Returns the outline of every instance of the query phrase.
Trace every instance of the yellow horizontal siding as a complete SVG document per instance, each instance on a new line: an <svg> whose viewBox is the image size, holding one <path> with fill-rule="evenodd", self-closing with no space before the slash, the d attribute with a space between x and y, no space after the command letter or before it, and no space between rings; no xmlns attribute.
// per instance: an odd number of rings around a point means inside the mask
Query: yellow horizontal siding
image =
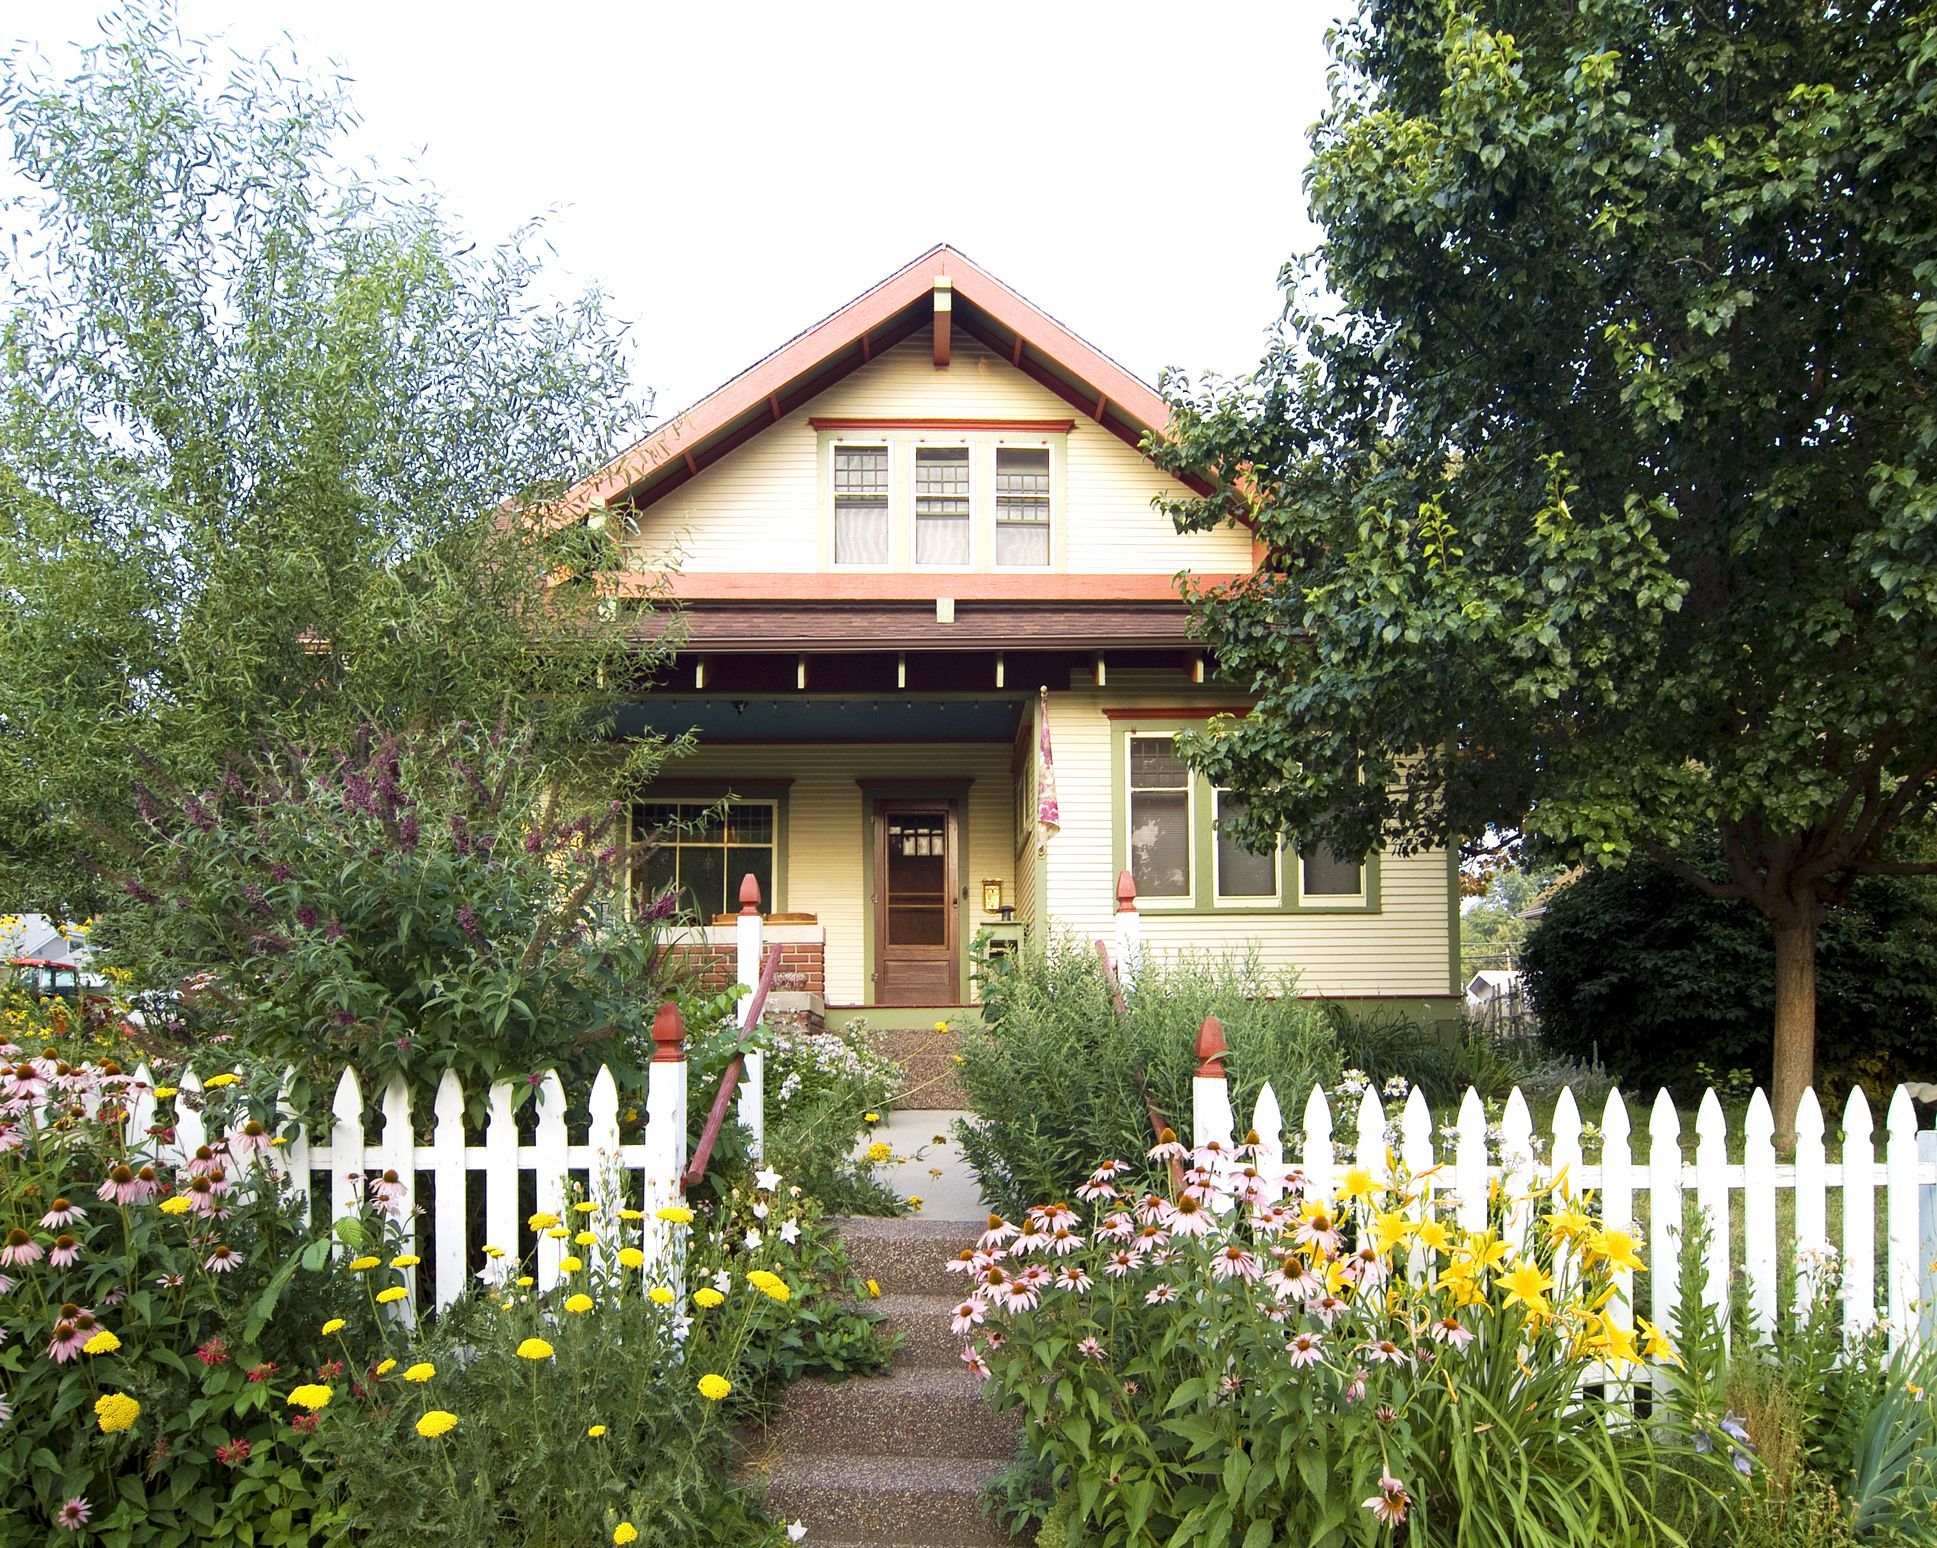
<svg viewBox="0 0 1937 1548"><path fill-rule="evenodd" d="M1008 745L983 743L899 745L851 744L752 746L699 745L690 756L666 767L663 777L681 780L792 780L787 799L787 853L781 857L787 911L816 913L826 932L826 997L829 1004L861 1004L873 999L865 977L864 952L872 920L866 885L867 848L872 843L857 778L905 776L912 779L972 780L966 804L967 849L959 877L970 893L962 905L964 940L988 920L980 908L982 880L1002 880L1006 897L1014 895L1013 793Z"/></svg>
<svg viewBox="0 0 1937 1548"><path fill-rule="evenodd" d="M1066 539L1056 569L1077 573L1230 573L1250 568L1250 533L1232 524L1211 533L1182 536L1150 505L1153 496L1177 496L1183 487L1072 406L972 340L957 337L949 368L936 369L926 330L876 358L648 509L633 548L636 563L652 569L675 564L688 572L811 571L819 564L818 438L809 417L887 418L1074 419L1067 439L1066 488L1062 493Z"/></svg>
<svg viewBox="0 0 1937 1548"><path fill-rule="evenodd" d="M1301 993L1343 996L1446 995L1451 974L1446 853L1432 851L1412 856L1381 857L1381 910L1360 915L1176 913L1146 910L1142 922L1146 948L1162 951L1255 949L1267 971L1299 970ZM1047 901L1053 929L1081 940L1114 939L1114 881L1123 861L1114 851L1111 743L1114 724L1102 714L1103 707L1169 706L1221 700L1214 690L1194 689L1177 674L1119 675L1102 691L1085 684L1067 693L1051 693L1051 727L1062 817L1062 830L1046 847Z"/></svg>

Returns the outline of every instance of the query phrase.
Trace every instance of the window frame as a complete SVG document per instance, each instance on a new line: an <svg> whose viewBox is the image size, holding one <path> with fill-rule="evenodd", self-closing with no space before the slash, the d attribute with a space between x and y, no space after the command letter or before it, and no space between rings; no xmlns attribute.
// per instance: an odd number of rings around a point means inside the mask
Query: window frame
<svg viewBox="0 0 1937 1548"><path fill-rule="evenodd" d="M722 805L767 805L773 811L769 896L762 896L762 914L785 912L788 811L788 784L765 783L751 787L697 787L683 783L669 788L649 787L627 803L627 835L635 843L643 836L639 826L639 809L651 805L673 805L705 808ZM626 917L640 918L637 868L628 871L625 884ZM739 878L728 872L724 913L737 913ZM693 927L711 927L716 916L709 913L692 921ZM756 845L721 845L720 850L760 847ZM710 847L696 844L692 848Z"/></svg>
<svg viewBox="0 0 1937 1548"><path fill-rule="evenodd" d="M829 439L826 464L828 569L847 573L889 572L895 569L898 494L897 481L898 464L894 436L882 435L837 435ZM880 563L843 562L838 559L838 541L840 497L835 484L835 470L841 451L882 450L887 457L887 493L884 511L887 530L887 557Z"/></svg>
<svg viewBox="0 0 1937 1548"><path fill-rule="evenodd" d="M1197 907L1199 879L1203 873L1197 840L1199 808L1198 787L1202 778L1186 764L1184 777L1186 888L1182 894L1149 895L1148 910L1189 910ZM1134 878L1132 803L1136 790L1131 779L1131 743L1136 740L1175 740L1175 731L1137 729L1125 732L1120 740L1123 764L1121 811L1121 835L1118 851L1120 858L1119 870L1129 870ZM1140 890L1138 897L1138 909L1146 910L1145 896ZM1154 789L1169 789L1173 787L1150 787Z"/></svg>
<svg viewBox="0 0 1937 1548"><path fill-rule="evenodd" d="M1302 847L1292 849L1296 861L1294 885L1296 903L1302 910L1321 909L1352 911L1366 909L1369 897L1370 857L1362 857L1359 862L1359 889L1354 893L1317 893L1306 890L1305 865L1312 852Z"/></svg>
<svg viewBox="0 0 1937 1548"><path fill-rule="evenodd" d="M1050 573L1056 570L1057 495L1058 491L1057 460L1054 448L1045 441L1039 445L998 439L990 449L990 569L996 573ZM1044 521L1046 556L1044 563L1027 565L1005 564L1000 561L998 537L1001 526L1000 460L1003 451L1026 452L1041 452L1045 457L1048 486L1044 501L1045 512Z"/></svg>

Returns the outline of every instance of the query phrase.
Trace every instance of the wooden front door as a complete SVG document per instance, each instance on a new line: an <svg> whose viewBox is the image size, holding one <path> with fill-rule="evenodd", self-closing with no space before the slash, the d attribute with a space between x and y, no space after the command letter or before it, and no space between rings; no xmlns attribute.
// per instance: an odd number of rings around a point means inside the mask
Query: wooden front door
<svg viewBox="0 0 1937 1548"><path fill-rule="evenodd" d="M957 811L953 800L882 800L874 808L875 1003L885 1005L953 1005L959 1003L960 886L957 871Z"/></svg>

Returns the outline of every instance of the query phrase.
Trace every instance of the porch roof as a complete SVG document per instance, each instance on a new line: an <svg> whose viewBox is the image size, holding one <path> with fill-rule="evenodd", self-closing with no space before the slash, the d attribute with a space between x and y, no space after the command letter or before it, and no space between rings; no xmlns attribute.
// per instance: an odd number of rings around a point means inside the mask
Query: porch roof
<svg viewBox="0 0 1937 1548"><path fill-rule="evenodd" d="M1164 601L1034 602L955 599L952 623L939 622L935 601L768 602L697 600L686 602L678 614L643 613L639 626L641 638L656 638L677 619L683 648L727 653L798 649L820 652L889 650L984 651L1007 649L1173 649L1191 645L1186 606L1174 597Z"/></svg>
<svg viewBox="0 0 1937 1548"><path fill-rule="evenodd" d="M1018 693L975 695L714 695L660 693L622 706L616 713L614 730L619 736L634 737L650 733L673 736L693 730L704 746L738 743L941 743L1013 741L1026 695Z"/></svg>

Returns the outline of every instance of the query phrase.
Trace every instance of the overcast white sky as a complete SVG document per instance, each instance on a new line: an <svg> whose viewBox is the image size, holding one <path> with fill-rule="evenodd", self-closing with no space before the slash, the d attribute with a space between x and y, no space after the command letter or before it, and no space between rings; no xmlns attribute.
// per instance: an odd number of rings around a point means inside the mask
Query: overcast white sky
<svg viewBox="0 0 1937 1548"><path fill-rule="evenodd" d="M346 68L365 126L352 150L395 172L412 159L472 235L492 241L544 211L561 276L602 285L634 326L638 375L662 416L676 411L936 242L948 241L1147 379L1167 364L1232 373L1252 367L1278 310L1277 267L1315 237L1304 216L1305 131L1324 103L1324 31L1334 0L1057 3L882 4L659 3L426 3L410 0L183 0L182 29L256 54L288 32L305 62ZM58 60L67 42L95 37L99 0L15 0L1 28Z"/></svg>

